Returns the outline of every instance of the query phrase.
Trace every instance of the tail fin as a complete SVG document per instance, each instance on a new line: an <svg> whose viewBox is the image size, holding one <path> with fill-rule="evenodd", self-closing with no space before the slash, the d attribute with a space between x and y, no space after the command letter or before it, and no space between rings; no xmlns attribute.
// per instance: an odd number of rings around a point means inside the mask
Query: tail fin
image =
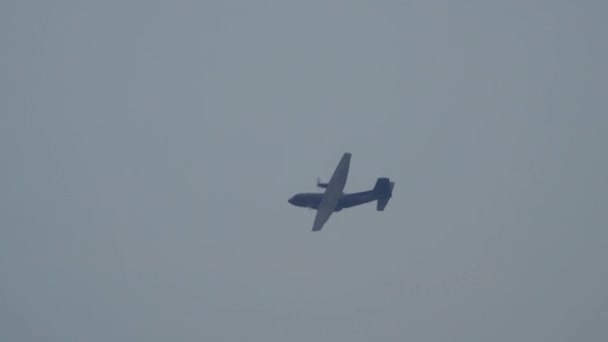
<svg viewBox="0 0 608 342"><path fill-rule="evenodd" d="M374 188L373 192L378 195L377 204L377 211L383 211L392 195L393 188L394 186L394 182L391 182L389 178L381 177L383 178L378 178Z"/></svg>

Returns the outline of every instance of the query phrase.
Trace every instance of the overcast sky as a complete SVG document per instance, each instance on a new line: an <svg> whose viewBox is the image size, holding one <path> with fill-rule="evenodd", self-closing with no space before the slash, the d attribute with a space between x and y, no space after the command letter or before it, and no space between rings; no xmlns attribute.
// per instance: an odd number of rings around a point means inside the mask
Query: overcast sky
<svg viewBox="0 0 608 342"><path fill-rule="evenodd" d="M608 64L607 1L355 1L310 0L306 1L8 1L0 3L0 341L608 341ZM368 190L380 175L396 181L394 196L381 214L373 203L334 214L321 232L311 233L314 211L290 206L286 200L297 192L314 191L316 176L328 180L343 152L353 153L347 191Z"/></svg>

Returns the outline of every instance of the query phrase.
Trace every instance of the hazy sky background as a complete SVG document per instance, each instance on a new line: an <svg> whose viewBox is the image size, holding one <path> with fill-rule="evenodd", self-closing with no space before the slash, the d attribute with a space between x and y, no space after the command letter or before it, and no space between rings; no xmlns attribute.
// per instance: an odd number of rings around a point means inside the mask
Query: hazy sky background
<svg viewBox="0 0 608 342"><path fill-rule="evenodd" d="M0 341L608 341L608 115L608 1L327 1L14 1L0 3ZM382 214L371 204L334 214L321 233L311 233L314 213L286 203L295 192L313 191L317 175L327 180L343 152L353 153L347 192L370 189L379 175L396 180L395 195Z"/></svg>

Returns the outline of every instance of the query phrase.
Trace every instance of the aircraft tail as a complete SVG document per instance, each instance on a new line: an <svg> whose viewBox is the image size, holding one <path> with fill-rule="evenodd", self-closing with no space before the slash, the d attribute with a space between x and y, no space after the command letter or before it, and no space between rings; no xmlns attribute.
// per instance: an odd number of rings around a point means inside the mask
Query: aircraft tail
<svg viewBox="0 0 608 342"><path fill-rule="evenodd" d="M392 195L393 188L395 183L391 182L389 178L382 177L378 178L373 191L378 197L377 202L377 211L383 211Z"/></svg>

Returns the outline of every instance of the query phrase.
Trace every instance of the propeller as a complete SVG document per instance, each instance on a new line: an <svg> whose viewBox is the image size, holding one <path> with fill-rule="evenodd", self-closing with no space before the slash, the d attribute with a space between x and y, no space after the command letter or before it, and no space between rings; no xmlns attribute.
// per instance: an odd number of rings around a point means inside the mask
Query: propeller
<svg viewBox="0 0 608 342"><path fill-rule="evenodd" d="M320 177L317 177L317 181L316 186L320 188L325 188L323 189L327 188L328 184L322 182Z"/></svg>

